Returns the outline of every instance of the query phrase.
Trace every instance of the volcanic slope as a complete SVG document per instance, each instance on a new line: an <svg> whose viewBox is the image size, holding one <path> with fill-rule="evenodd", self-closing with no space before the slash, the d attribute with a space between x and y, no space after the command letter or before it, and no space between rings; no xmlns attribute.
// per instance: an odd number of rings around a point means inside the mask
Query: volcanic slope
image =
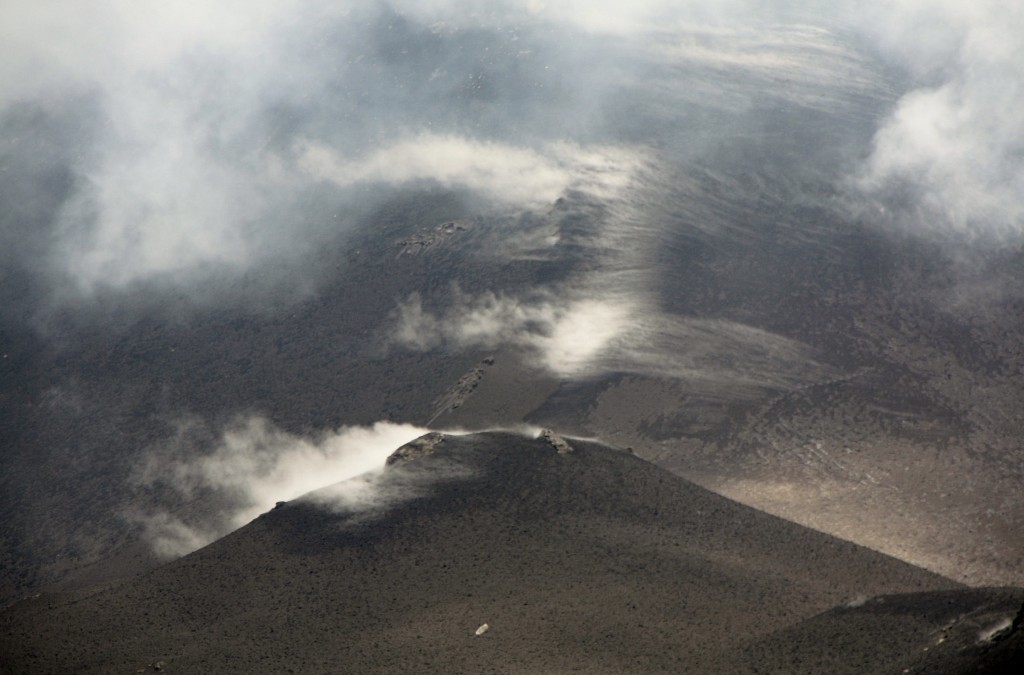
<svg viewBox="0 0 1024 675"><path fill-rule="evenodd" d="M167 672L534 673L753 672L759 663L800 673L799 663L813 663L818 672L886 671L916 657L959 617L983 610L1012 617L1024 591L964 589L952 581L878 553L729 501L636 457L595 443L546 435L533 439L504 432L461 436L431 434L397 450L381 473L360 477L279 506L210 546L131 580L98 590L24 600L0 614L0 647L4 672L129 672L157 668ZM886 598L865 597L902 593L905 620L888 620L871 638L878 646L858 653L865 661L844 665L846 630L864 631L865 616L885 616ZM915 612L922 597L942 611Z"/></svg>

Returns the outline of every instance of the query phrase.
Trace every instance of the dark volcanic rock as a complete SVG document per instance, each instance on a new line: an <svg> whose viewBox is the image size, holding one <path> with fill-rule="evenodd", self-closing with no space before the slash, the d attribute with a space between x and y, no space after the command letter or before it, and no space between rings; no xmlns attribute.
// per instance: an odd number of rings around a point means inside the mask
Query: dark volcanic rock
<svg viewBox="0 0 1024 675"><path fill-rule="evenodd" d="M752 654L763 654L767 644L783 649L791 642L827 663L842 656L827 645L799 642L814 631L785 635L785 631L855 596L956 590L956 583L880 554L730 502L627 453L574 439L572 454L553 453L548 439L490 433L465 436L429 434L392 456L416 461L393 461L374 483L384 495L429 477L416 494L385 509L356 509L332 500L339 486L288 503L202 550L125 583L79 596L45 596L19 603L0 614L0 647L4 672L131 672L162 660L168 672L511 672L657 673L753 671ZM889 644L870 665L885 670L929 638L934 622L889 622L876 638ZM474 635L484 623L490 627L485 635Z"/></svg>
<svg viewBox="0 0 1024 675"><path fill-rule="evenodd" d="M541 437L554 449L560 454L564 454L573 452L573 448L566 440L549 429L544 429L541 434Z"/></svg>
<svg viewBox="0 0 1024 675"><path fill-rule="evenodd" d="M431 432L420 437L400 447L386 459L386 465L390 466L397 463L411 461L432 454L439 445L444 442L445 438L444 434L436 432Z"/></svg>
<svg viewBox="0 0 1024 675"><path fill-rule="evenodd" d="M745 648L746 662L757 665L760 673L823 672L857 674L869 672L914 673L968 673L1012 672L998 669L997 664L1024 664L1024 650L1021 642L1012 643L1009 632L1001 634L1024 595L1024 589L979 588L882 596L846 604L760 639Z"/></svg>

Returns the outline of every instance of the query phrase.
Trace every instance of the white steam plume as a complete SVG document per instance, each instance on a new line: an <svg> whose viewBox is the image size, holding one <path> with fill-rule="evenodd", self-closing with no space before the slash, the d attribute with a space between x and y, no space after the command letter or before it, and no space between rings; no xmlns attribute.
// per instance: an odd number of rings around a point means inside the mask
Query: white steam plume
<svg viewBox="0 0 1024 675"><path fill-rule="evenodd" d="M539 365L559 374L578 375L586 373L595 357L627 329L633 312L623 303L583 300L572 302L559 302L550 297L527 303L506 295L487 293L477 297L467 296L456 289L454 302L442 316L424 311L420 297L414 294L398 306L395 329L393 339L400 345L419 350L427 350L438 346L495 348L504 345L523 347L535 354Z"/></svg>
<svg viewBox="0 0 1024 675"><path fill-rule="evenodd" d="M252 417L238 421L224 432L217 447L209 454L176 456L176 449L152 457L139 476L140 485L165 484L182 498L190 499L201 493L212 493L214 499L207 498L205 503L224 505L215 513L198 514L187 518L163 511L131 513L130 518L142 524L155 552L162 557L173 557L185 554L247 523L279 502L292 500L314 490L345 481L330 492L332 503L352 508L364 509L383 505L394 497L380 493L371 477L361 481L347 480L383 468L386 458L397 448L428 431L411 425L379 422L370 427L346 427L311 438L298 437L280 430L263 418Z"/></svg>
<svg viewBox="0 0 1024 675"><path fill-rule="evenodd" d="M298 164L309 176L345 187L361 183L401 184L422 181L434 182L446 187L466 187L498 200L522 207L536 207L552 202L568 189L583 189L598 196L609 196L628 185L631 175L642 163L636 153L624 148L606 147L582 147L567 143L553 143L539 151L495 142L484 142L453 135L424 134L377 150L362 159L348 159L319 143L304 141L297 145Z"/></svg>
<svg viewBox="0 0 1024 675"><path fill-rule="evenodd" d="M392 339L399 345L413 349L482 347L492 349L507 345L525 350L538 365L561 377L581 377L619 372L674 377L741 394L760 387L789 388L819 381L835 374L827 367L815 361L813 352L799 342L733 321L667 316L633 297L602 300L586 298L567 300L544 294L528 299L490 293L470 297L456 289L452 303L442 312L434 313L424 310L420 296L414 295L398 306Z"/></svg>

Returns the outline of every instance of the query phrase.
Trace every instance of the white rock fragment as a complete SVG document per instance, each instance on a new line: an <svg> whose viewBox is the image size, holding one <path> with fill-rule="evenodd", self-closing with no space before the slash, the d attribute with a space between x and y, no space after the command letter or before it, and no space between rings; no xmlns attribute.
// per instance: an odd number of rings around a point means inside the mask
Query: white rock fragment
<svg viewBox="0 0 1024 675"><path fill-rule="evenodd" d="M480 636L489 630L489 626L486 622L476 629L475 634L476 636Z"/></svg>

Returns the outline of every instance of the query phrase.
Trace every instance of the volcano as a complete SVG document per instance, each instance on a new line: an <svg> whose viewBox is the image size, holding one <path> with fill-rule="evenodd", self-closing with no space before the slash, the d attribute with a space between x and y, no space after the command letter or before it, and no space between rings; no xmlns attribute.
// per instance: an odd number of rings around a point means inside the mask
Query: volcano
<svg viewBox="0 0 1024 675"><path fill-rule="evenodd" d="M536 438L491 431L468 435L432 434L398 450L381 472L352 479L357 485L371 482L378 497L354 506L342 497L351 485L332 486L278 506L232 534L192 554L127 581L66 595L40 595L6 609L1 630L5 672L118 672L155 669L170 672L590 672L892 672L919 663L930 648L954 655L940 663L969 665L984 657L1019 663L1021 634L1010 624L1024 599L1024 589L973 589L895 559L732 502L623 451L549 432Z"/></svg>

